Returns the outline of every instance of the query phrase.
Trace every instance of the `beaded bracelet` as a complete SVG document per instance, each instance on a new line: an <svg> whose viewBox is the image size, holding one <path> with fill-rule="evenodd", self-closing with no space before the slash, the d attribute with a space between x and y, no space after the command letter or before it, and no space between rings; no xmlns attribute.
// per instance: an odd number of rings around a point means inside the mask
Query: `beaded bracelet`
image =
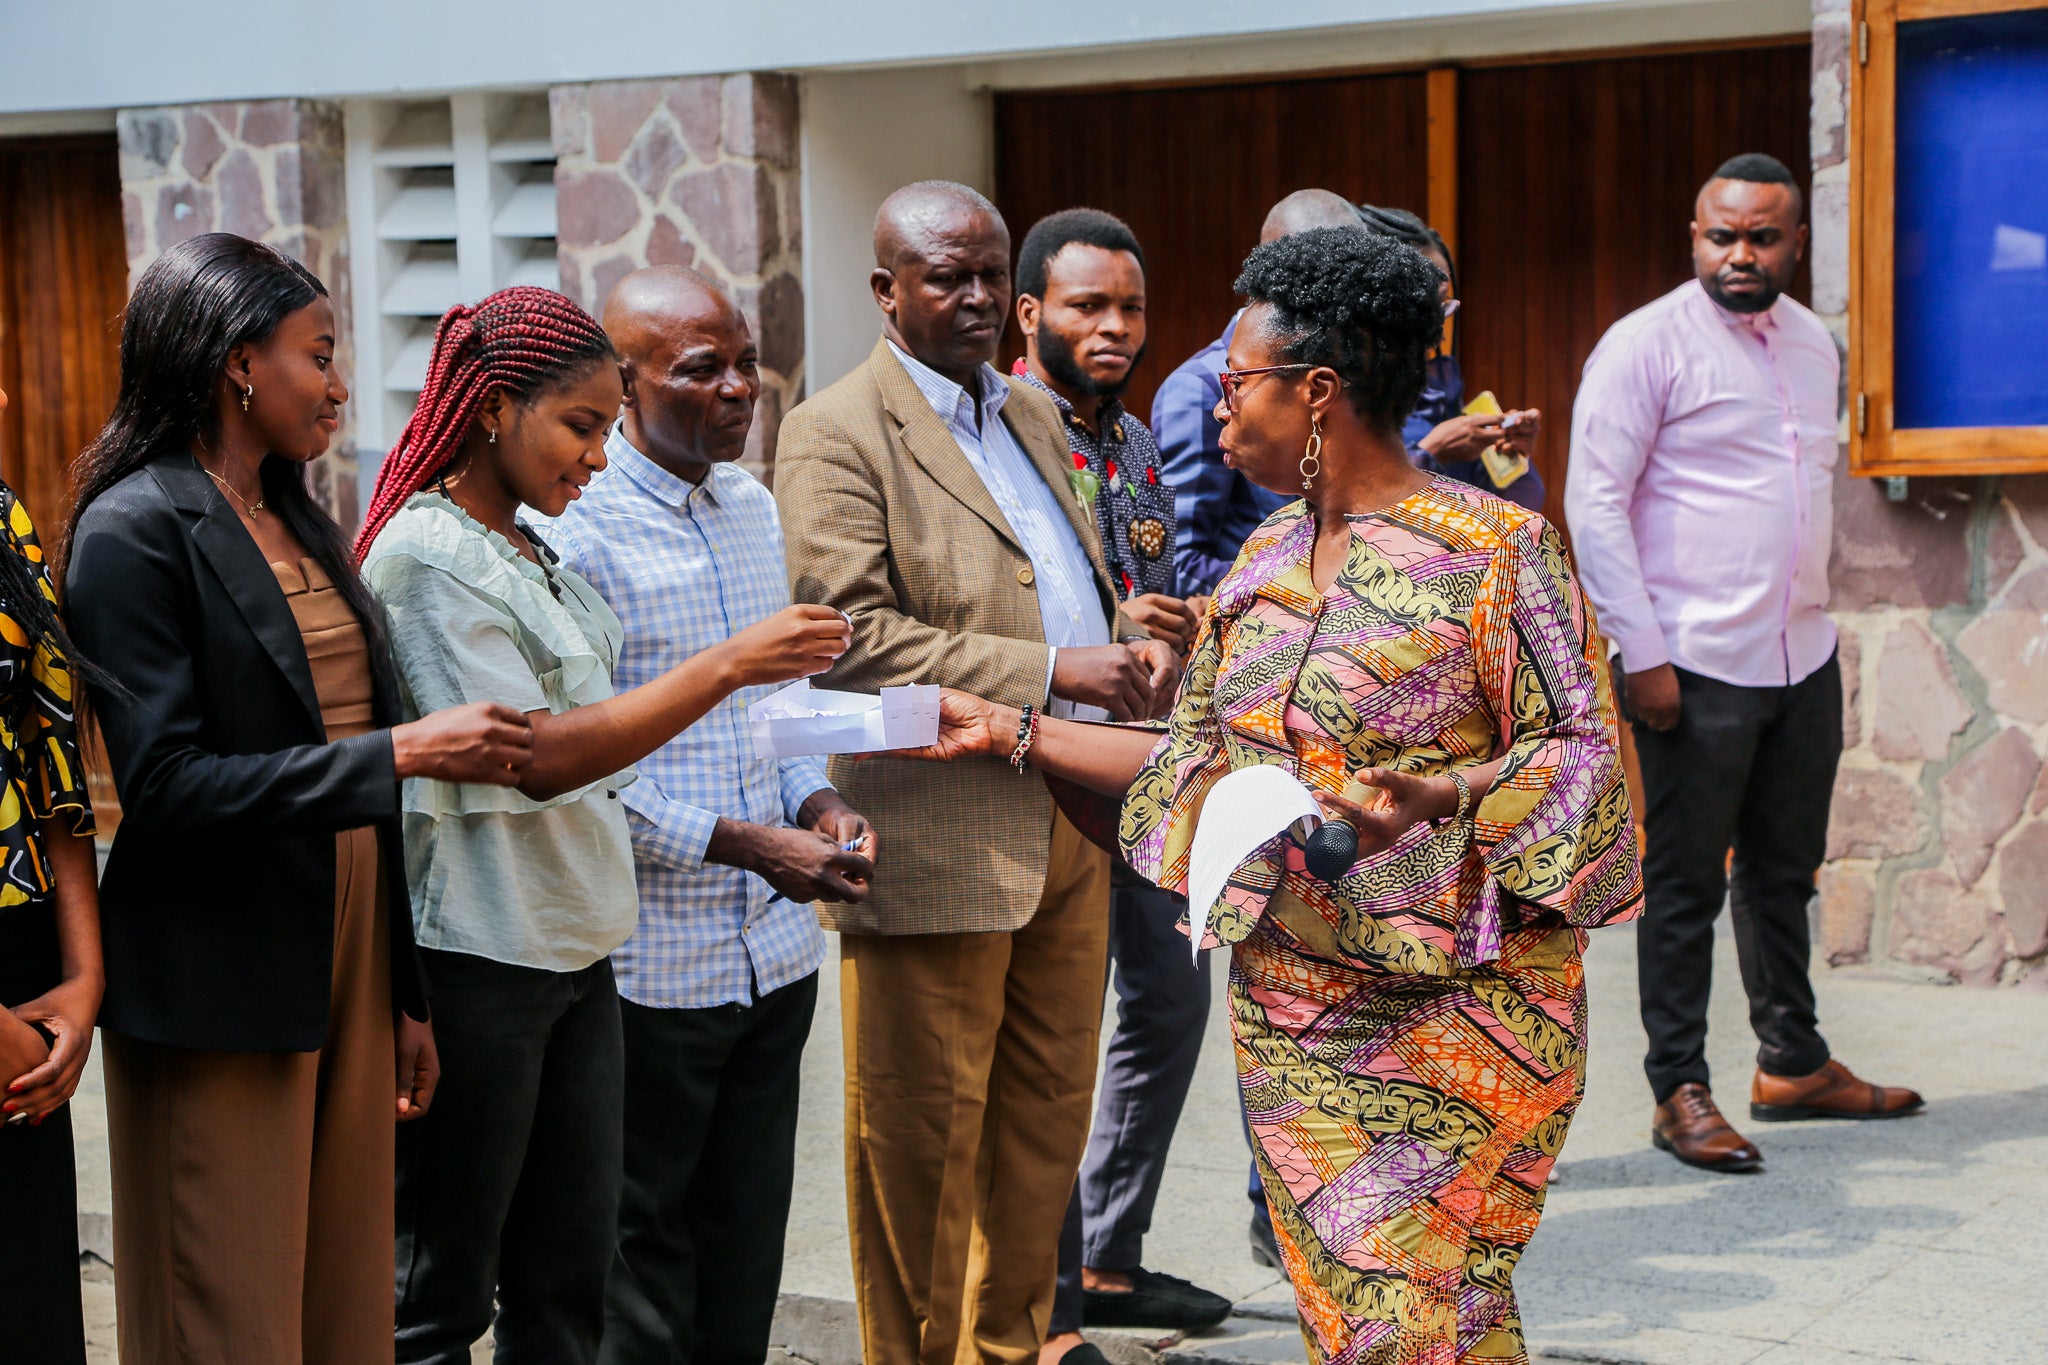
<svg viewBox="0 0 2048 1365"><path fill-rule="evenodd" d="M1458 803L1454 814L1433 818L1428 822L1433 830L1441 828L1446 822L1461 823L1469 816L1475 803L1475 797L1468 782L1461 773L1455 771L1442 774L1452 782L1458 793Z"/></svg>
<svg viewBox="0 0 2048 1365"><path fill-rule="evenodd" d="M1469 784L1463 775L1457 771L1447 774L1458 791L1458 805L1453 819L1457 822L1463 822L1471 812L1474 801L1473 793Z"/></svg>
<svg viewBox="0 0 2048 1365"><path fill-rule="evenodd" d="M1040 714L1036 706L1026 705L1021 710L1017 733L1017 743L1008 761L1020 776L1026 771L1026 758L1036 739L1039 727Z"/></svg>

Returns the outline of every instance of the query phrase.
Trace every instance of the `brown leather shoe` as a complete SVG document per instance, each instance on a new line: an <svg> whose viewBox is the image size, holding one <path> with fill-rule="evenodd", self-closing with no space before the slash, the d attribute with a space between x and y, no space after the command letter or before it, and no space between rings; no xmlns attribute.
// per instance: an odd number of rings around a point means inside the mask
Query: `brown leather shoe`
<svg viewBox="0 0 2048 1365"><path fill-rule="evenodd" d="M1757 1070L1752 1087L1751 1117L1756 1121L1775 1122L1814 1118L1887 1119L1919 1113L1924 1107L1923 1097L1911 1089L1879 1086L1856 1077L1843 1063L1831 1059L1818 1071L1806 1077L1779 1077Z"/></svg>
<svg viewBox="0 0 2048 1365"><path fill-rule="evenodd" d="M1684 1084L1653 1111L1653 1144L1686 1164L1718 1172L1747 1172L1759 1169L1763 1158L1759 1150L1731 1127L1717 1107L1706 1085L1696 1082Z"/></svg>

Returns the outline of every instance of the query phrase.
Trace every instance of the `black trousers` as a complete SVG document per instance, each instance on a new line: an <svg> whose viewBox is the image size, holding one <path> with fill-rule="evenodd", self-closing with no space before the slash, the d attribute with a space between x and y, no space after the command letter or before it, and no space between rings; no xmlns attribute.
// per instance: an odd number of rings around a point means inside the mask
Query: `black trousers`
<svg viewBox="0 0 2048 1365"><path fill-rule="evenodd" d="M802 1054L812 1023L819 987L815 973L752 1002L701 1009L660 1009L621 1001L626 1057L625 1178L619 1213L619 1239L606 1294L604 1365L757 1365L765 1359L777 1302L794 1173Z"/></svg>
<svg viewBox="0 0 2048 1365"><path fill-rule="evenodd" d="M608 958L576 972L559 973L504 964L462 953L425 950L442 1078L428 1115L398 1128L396 1361L401 1365L469 1365L471 1344L493 1329L496 1365L592 1365L602 1332L605 1282L616 1244L621 1168L622 1049L618 1000Z"/></svg>
<svg viewBox="0 0 2048 1365"><path fill-rule="evenodd" d="M67 1103L36 1125L0 1126L0 1191L5 1191L4 1235L0 1235L0 1358L37 1362L41 1365L85 1365L85 1342L81 1300L76 1191L71 1109ZM35 903L0 911L0 1006L11 1007L36 998L58 983L62 973L49 904ZM15 1078L0 1075L0 1087Z"/></svg>
<svg viewBox="0 0 2048 1365"><path fill-rule="evenodd" d="M1150 1226L1170 1146L1198 1061L1211 998L1209 953L1196 958L1177 924L1186 899L1150 884L1118 884L1112 892L1109 944L1118 1006L1116 1027L1107 1048L1089 1140L1060 1241L1057 1288L1048 1332L1055 1335L1081 1329L1083 1304L1082 1267L1126 1272L1141 1267L1142 1240Z"/></svg>
<svg viewBox="0 0 2048 1365"><path fill-rule="evenodd" d="M1650 1042L1644 1068L1658 1104L1685 1082L1710 1083L1705 1052L1714 927L1724 898L1728 900L1750 1020L1759 1043L1758 1066L1774 1075L1812 1074L1830 1058L1818 1026L1811 982L1808 907L1824 855L1832 790L1842 745L1842 685L1834 658L1792 686L1741 687L1680 670L1681 710L1678 726L1666 733L1633 723L1646 802L1645 907L1637 938L1641 1016Z"/></svg>

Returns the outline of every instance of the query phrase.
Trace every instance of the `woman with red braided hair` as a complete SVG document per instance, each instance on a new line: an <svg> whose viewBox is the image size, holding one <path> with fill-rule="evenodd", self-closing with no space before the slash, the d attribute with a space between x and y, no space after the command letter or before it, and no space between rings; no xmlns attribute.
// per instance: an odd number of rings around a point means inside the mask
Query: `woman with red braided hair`
<svg viewBox="0 0 2048 1365"><path fill-rule="evenodd" d="M443 317L418 407L386 462L357 547L369 586L383 604L409 711L483 700L507 704L530 718L534 748L515 788L420 779L407 783L403 802L415 932L432 982L444 1080L430 1115L408 1128L398 1154L397 1360L462 1365L494 1317L498 1357L573 1365L596 1360L622 1177L623 1043L609 955L634 929L638 906L627 818L617 796L641 760L741 686L788 681L827 670L851 639L845 618L829 607L794 605L625 694L612 691L623 628L603 600L518 518L521 506L558 516L605 463L604 438L621 404L622 384L609 338L572 300L549 290L518 286Z"/></svg>

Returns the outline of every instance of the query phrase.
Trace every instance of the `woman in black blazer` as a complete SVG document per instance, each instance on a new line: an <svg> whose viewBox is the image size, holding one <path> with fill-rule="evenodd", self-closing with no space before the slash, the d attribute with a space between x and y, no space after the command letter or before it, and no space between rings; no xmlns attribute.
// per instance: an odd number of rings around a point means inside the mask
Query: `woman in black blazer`
<svg viewBox="0 0 2048 1365"><path fill-rule="evenodd" d="M377 612L353 569L341 528L309 496L303 467L325 451L348 393L333 368L337 322L320 281L274 249L228 234L206 234L166 251L138 280L123 327L120 399L106 428L79 460L77 504L64 555L69 620L80 649L113 679L90 690L124 813L101 884L106 994L101 1012L114 1184L117 1313L123 1358L350 1364L392 1358L393 1123L425 1110L437 1075L424 983L413 946L399 820L399 781L411 776L513 784L530 753L530 731L520 713L491 703L460 707L404 725Z"/></svg>

